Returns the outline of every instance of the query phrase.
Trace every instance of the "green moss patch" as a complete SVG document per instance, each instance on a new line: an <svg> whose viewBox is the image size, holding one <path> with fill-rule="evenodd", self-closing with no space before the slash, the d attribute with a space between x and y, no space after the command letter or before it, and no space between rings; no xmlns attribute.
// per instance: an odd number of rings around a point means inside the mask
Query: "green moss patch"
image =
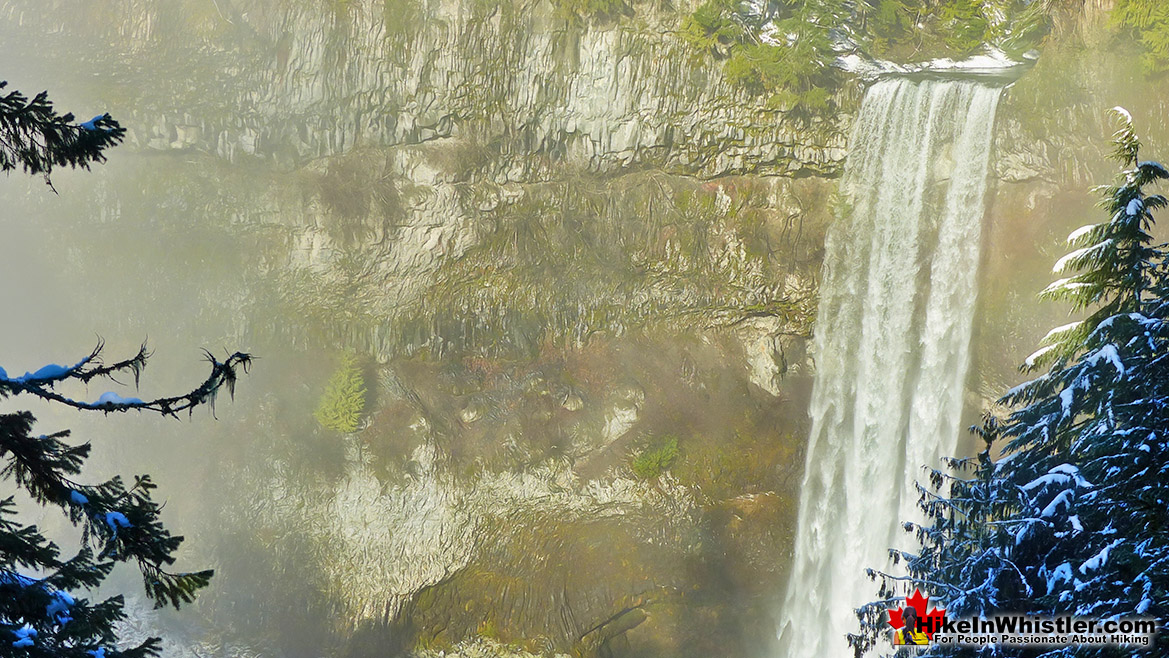
<svg viewBox="0 0 1169 658"><path fill-rule="evenodd" d="M678 441L676 437L665 437L642 449L631 461L630 468L637 477L646 480L656 479L669 470L679 455Z"/></svg>

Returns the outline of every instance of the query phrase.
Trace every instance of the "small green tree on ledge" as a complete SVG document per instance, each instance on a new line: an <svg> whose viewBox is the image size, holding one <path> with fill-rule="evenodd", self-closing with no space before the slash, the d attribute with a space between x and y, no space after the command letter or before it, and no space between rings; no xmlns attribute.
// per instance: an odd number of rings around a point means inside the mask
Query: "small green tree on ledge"
<svg viewBox="0 0 1169 658"><path fill-rule="evenodd" d="M360 367L356 356L348 352L342 355L341 362L328 383L314 416L323 428L341 433L353 433L360 427L361 416L364 410L366 390Z"/></svg>
<svg viewBox="0 0 1169 658"><path fill-rule="evenodd" d="M667 437L645 448L631 461L631 469L638 478L645 480L655 480L671 468L679 454L678 441L676 437Z"/></svg>

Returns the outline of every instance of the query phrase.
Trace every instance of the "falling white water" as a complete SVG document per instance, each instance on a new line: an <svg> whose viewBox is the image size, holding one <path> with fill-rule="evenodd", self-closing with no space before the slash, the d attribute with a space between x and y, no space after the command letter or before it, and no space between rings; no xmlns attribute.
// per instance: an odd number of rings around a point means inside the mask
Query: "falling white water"
<svg viewBox="0 0 1169 658"><path fill-rule="evenodd" d="M779 634L782 658L833 658L853 655L845 636L859 627L853 610L876 597L875 585L865 576L865 568L887 568L889 547L907 547L902 521L918 519L916 483L924 465L934 466L956 450L974 311L981 228L992 129L1000 88L964 81L888 79L869 88L851 136L849 158L841 185L844 209L828 238L815 343L818 373L810 409L812 425L799 510L797 539Z"/></svg>

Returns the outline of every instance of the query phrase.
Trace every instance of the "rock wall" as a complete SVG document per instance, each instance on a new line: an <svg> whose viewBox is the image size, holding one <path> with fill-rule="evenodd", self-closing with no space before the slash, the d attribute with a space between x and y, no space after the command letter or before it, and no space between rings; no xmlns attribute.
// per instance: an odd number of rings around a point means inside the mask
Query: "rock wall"
<svg viewBox="0 0 1169 658"><path fill-rule="evenodd" d="M389 356L392 330L376 326L419 297L433 272L483 240L512 208L536 208L582 190L617 200L630 193L629 174L654 172L662 203L674 205L687 182L746 174L766 191L773 234L826 220L826 191L791 184L792 177L833 177L843 158L845 116L834 124L798 122L724 81L719 64L696 54L672 33L686 10L643 7L613 23L569 16L548 2L220 1L203 3L126 1L99 3L78 11L69 3L8 2L1 6L15 48L22 42L56 63L61 87L114 114L127 126L138 167L114 204L138 204L145 215L160 195L171 196L201 226L226 226L230 230L265 227L264 259L294 279L281 294L292 299L313 298L331 332L358 335L383 357ZM346 297L348 309L335 308L336 297Z"/></svg>
<svg viewBox="0 0 1169 658"><path fill-rule="evenodd" d="M486 149L461 177L505 183L547 179L560 165L602 173L646 165L703 177L740 173L827 175L838 171L845 143L837 125L802 126L724 82L719 70L671 34L684 10L642 11L609 25L564 15L548 2L347 0L315 2L284 0L165 3L134 0L104 3L77 13L70 3L5 3L2 12L26 36L45 31L83 36L100 49L91 57L127 95L121 113L134 145L152 150L193 149L234 161L245 156L261 156L293 166L371 146L391 147L453 138ZM193 10L195 4L218 6L215 12ZM130 72L118 62L133 61Z"/></svg>
<svg viewBox="0 0 1169 658"><path fill-rule="evenodd" d="M93 3L0 1L0 29L15 66L39 72L61 106L107 110L129 129L128 142L91 176L59 176L66 219L43 222L45 239L70 251L66 273L90 284L66 302L110 333L131 333L165 307L172 336L249 343L273 374L258 380L256 396L178 470L171 454L128 456L194 498L176 522L191 538L191 558L217 567L217 588L202 599L199 628L182 615L165 624L190 652L247 651L260 655L428 655L546 655L749 656L772 638L772 598L782 580L799 471L804 401L812 365L806 353L824 228L842 159L847 114L834 123L799 123L724 81L719 64L694 54L673 34L689 7L640 4L613 20L574 16L550 2L357 0L105 0ZM359 352L371 391L363 430L341 438L314 426L310 412L340 349ZM637 476L631 462L673 437L679 453L658 475ZM35 216L43 191L31 186L21 203Z"/></svg>
<svg viewBox="0 0 1169 658"><path fill-rule="evenodd" d="M135 618L175 638L175 655L650 656L767 655L793 531L812 359L807 353L823 243L857 85L838 90L845 111L833 123L800 123L726 82L719 63L695 54L674 34L691 5L639 2L610 19L576 15L546 0L0 0L4 60L77 114L108 110L129 129L129 140L95 173L57 178L61 198L48 203L38 182L10 202L60 251L61 305L109 335L139 336L144 318L166 315L165 331L189 344L244 343L261 354L253 397L176 462L173 452L149 448L120 459L187 493L175 506L176 527L191 537L190 560L215 566L220 575L194 616ZM1164 95L1098 38L1108 3L1091 2L1060 15L1038 65L1007 92L1000 107L971 411L971 418L1017 377L1013 370L1059 313L1030 305L1067 231L1096 217L1085 188L1108 180L1105 108L1124 103L1151 132L1150 155L1169 133ZM310 417L337 350L360 354L370 392L363 429L342 438L317 428ZM660 475L640 478L631 464L673 438L679 452Z"/></svg>

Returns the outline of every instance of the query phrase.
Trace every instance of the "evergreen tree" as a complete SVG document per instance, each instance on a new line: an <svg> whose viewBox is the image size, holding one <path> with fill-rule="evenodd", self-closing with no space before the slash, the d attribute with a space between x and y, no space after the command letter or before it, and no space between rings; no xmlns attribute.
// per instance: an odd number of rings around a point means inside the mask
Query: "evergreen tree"
<svg viewBox="0 0 1169 658"><path fill-rule="evenodd" d="M314 416L324 428L342 433L353 433L359 428L361 416L364 410L366 390L361 372L356 356L350 352L342 355L340 364L328 383Z"/></svg>
<svg viewBox="0 0 1169 658"><path fill-rule="evenodd" d="M1117 107L1116 155L1125 168L1118 183L1101 189L1110 220L1078 229L1068 239L1076 249L1058 261L1054 270L1079 269L1080 273L1056 281L1042 293L1045 297L1070 301L1074 309L1088 314L1085 320L1055 329L1044 339L1047 345L1027 359L1024 370L1047 372L1009 391L1000 402L1009 410L1003 419L988 416L976 430L987 446L974 460L951 460L949 472L933 471L930 489L920 487L926 524L906 524L922 545L919 553L893 552L894 561L906 561L908 576L869 572L880 580L880 600L859 611L863 632L850 640L865 651L888 629L883 612L898 597L918 586L943 601L951 618L1007 612L1050 615L1065 614L1100 618L1137 617L1161 619L1155 646L1069 646L1023 649L1000 645L979 650L934 646L921 655L996 655L1089 656L1166 655L1169 650L1169 527L1169 285L1166 252L1152 239L1153 211L1167 206L1164 196L1146 194L1144 187L1169 175L1162 164L1138 160L1139 144L1127 112Z"/></svg>
<svg viewBox="0 0 1169 658"><path fill-rule="evenodd" d="M1162 74L1169 70L1169 5L1159 0L1117 0L1110 17L1113 24L1120 29L1127 43L1138 42L1141 49L1140 61L1145 72L1151 74Z"/></svg>
<svg viewBox="0 0 1169 658"><path fill-rule="evenodd" d="M136 647L118 648L115 623L124 617L122 595L91 602L81 592L99 586L118 562L135 563L142 575L146 593L158 606L187 604L209 581L212 571L178 572L168 571L183 537L172 535L160 522L161 507L150 498L155 486L148 475L137 476L129 487L119 476L102 482L84 482L79 476L91 445L69 443L67 430L46 435L33 435L34 418L28 411L0 414L0 479L9 480L40 506L58 508L82 533L81 549L64 557L60 548L34 525L21 522L14 495L0 499L0 656L86 658L157 656L159 641L155 637ZM28 173L44 175L46 183L54 166L82 167L104 160L102 150L120 141L125 131L106 114L75 126L70 115L58 116L43 93L30 101L15 91L0 99L0 165L6 171L19 167ZM104 412L151 411L172 416L211 403L223 387L233 393L237 372L250 366L250 356L237 352L221 362L208 354L212 373L191 393L145 401L107 392L91 403L64 396L58 386L71 381L84 383L129 374L137 381L149 355L144 345L134 357L111 364L103 363L101 343L91 354L72 366L50 365L14 378L0 367L0 400L23 394L82 410Z"/></svg>
<svg viewBox="0 0 1169 658"><path fill-rule="evenodd" d="M105 161L104 150L121 142L126 131L107 114L98 115L85 122L75 123L73 114L58 115L43 91L30 100L17 90L0 96L0 171L9 172L19 167L28 174L41 175L51 186L50 175L54 167L88 168L91 163ZM0 81L0 91L7 86L7 81Z"/></svg>

